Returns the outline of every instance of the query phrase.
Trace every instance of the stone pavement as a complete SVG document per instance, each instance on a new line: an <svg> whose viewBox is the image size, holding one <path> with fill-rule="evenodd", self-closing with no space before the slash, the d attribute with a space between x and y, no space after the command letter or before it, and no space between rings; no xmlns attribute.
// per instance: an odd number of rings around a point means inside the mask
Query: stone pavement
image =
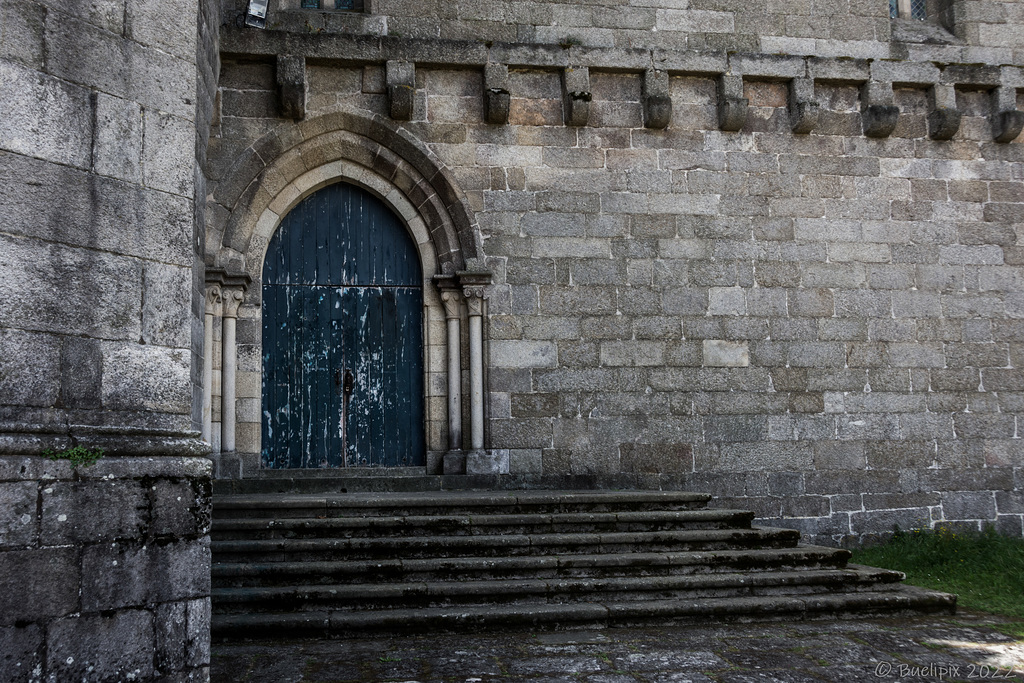
<svg viewBox="0 0 1024 683"><path fill-rule="evenodd" d="M963 611L955 617L893 618L876 620L792 622L616 628L602 630L423 635L340 640L213 644L211 672L212 683L329 683L384 681L430 683L485 683L501 681L615 683L711 683L858 681L945 681L1024 680L1024 643L990 628L999 618Z"/></svg>

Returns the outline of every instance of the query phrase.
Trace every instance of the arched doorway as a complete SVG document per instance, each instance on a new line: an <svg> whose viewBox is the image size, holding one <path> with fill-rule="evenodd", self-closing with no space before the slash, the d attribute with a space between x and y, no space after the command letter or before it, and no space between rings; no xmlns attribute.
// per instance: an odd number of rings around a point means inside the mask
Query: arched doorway
<svg viewBox="0 0 1024 683"><path fill-rule="evenodd" d="M358 466L411 466L424 464L423 397L423 306L422 271L416 246L398 217L378 197L354 185L339 183L322 188L304 199L287 214L268 245L262 273L262 465L268 468L312 468Z"/></svg>

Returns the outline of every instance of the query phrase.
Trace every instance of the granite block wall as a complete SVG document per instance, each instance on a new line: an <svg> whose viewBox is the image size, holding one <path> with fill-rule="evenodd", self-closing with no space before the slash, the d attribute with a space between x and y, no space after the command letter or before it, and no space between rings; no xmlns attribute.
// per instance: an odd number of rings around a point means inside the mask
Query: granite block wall
<svg viewBox="0 0 1024 683"><path fill-rule="evenodd" d="M933 0L928 3L928 22L906 19L890 20L888 0L856 0L829 2L810 0L638 0L508 0L449 2L443 1L365 0L362 11L333 11L333 0L321 0L322 11L303 9L299 0L270 0L269 28L300 33L320 32L410 38L429 38L568 46L589 46L678 50L720 50L825 56L927 59L926 54L959 52L961 57L952 61L995 63L1020 63L1022 49L1015 27L1022 19L1019 3L994 0ZM224 16L232 16L246 9L244 1L223 0Z"/></svg>
<svg viewBox="0 0 1024 683"><path fill-rule="evenodd" d="M0 529L0 653L0 680L204 680L208 678L209 564L208 537L210 467L198 435L195 397L201 389L201 293L204 210L201 164L215 96L219 5L203 2L202 35L196 30L201 4L119 0L76 3L4 0L0 6L0 197L6 216L0 232ZM101 450L104 456L90 469L45 458L78 447Z"/></svg>
<svg viewBox="0 0 1024 683"><path fill-rule="evenodd" d="M298 36L285 26L262 33L226 29L219 137L211 140L210 182L260 185L259 173L239 174L239 159L293 135L294 124L282 119L273 56L287 49L306 58L306 120L343 110L390 115L382 62L397 57L417 63L411 121L399 125L444 161L474 212L486 264L494 274L487 314L487 439L491 449L507 450L512 472L521 478L581 477L595 485L685 488L714 493L717 504L753 509L762 521L795 527L822 543L854 543L900 526L991 523L1011 535L1023 533L1017 490L1024 472L1018 428L1022 381L1019 354L1023 294L1019 255L1024 202L1022 141L994 142L994 113L1006 100L1020 109L1020 71L995 64L1012 52L992 52L993 66L961 64L972 44L931 45L942 64L914 61L926 44L885 38L888 61L656 50L376 38L364 41L322 33ZM647 127L645 69L662 58L673 117L665 129ZM508 124L486 124L483 64L508 63ZM566 67L589 67L585 125L567 125ZM948 141L935 131L935 87L949 83L959 124ZM723 116L723 76L743 76L732 102L748 101L734 132ZM816 103L812 128L795 133L794 100ZM215 200L211 244L240 205ZM891 127L879 135L869 120L877 106L889 107ZM894 83L890 102L880 106L872 82ZM813 78L810 92L795 96L793 78Z"/></svg>
<svg viewBox="0 0 1024 683"><path fill-rule="evenodd" d="M0 456L0 587L0 677L5 681L127 681L208 681L210 602L209 544L210 504L210 461L205 458L102 458L92 467L73 466L67 461L33 457Z"/></svg>

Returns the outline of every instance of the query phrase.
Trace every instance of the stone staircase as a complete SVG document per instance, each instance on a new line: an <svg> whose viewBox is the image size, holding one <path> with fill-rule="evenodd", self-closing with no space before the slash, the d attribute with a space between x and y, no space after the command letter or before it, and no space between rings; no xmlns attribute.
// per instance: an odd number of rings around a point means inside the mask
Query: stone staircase
<svg viewBox="0 0 1024 683"><path fill-rule="evenodd" d="M847 564L847 550L800 545L796 530L751 527L752 512L706 508L710 496L685 492L647 491L431 491L326 493L294 492L298 489L329 489L331 480L318 477L306 485L254 485L255 490L278 488L287 492L230 493L234 485L226 481L214 499L213 542L213 633L215 638L347 637L382 632L552 626L566 627L696 620L802 618L907 612L954 612L956 597L901 585L901 573ZM398 487L414 488L413 477Z"/></svg>

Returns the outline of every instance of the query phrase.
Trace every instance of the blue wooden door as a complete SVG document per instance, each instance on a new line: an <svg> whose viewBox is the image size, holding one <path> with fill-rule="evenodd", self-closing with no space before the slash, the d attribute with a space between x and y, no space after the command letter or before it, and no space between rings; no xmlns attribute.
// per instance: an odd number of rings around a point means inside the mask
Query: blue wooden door
<svg viewBox="0 0 1024 683"><path fill-rule="evenodd" d="M263 269L262 460L267 468L311 468L357 466L404 466L424 464L422 333L422 273L414 243L397 217L378 198L353 185L337 184L323 188L305 199L287 215L269 245Z"/></svg>

